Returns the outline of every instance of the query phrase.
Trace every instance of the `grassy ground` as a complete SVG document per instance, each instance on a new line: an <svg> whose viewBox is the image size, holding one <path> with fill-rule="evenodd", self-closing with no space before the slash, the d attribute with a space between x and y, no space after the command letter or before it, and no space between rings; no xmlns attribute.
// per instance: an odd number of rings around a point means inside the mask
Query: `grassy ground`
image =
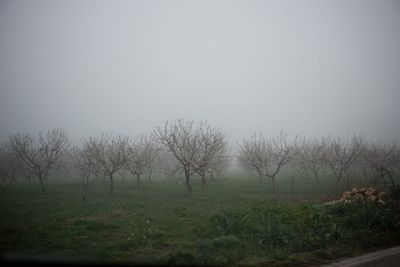
<svg viewBox="0 0 400 267"><path fill-rule="evenodd" d="M208 185L203 191L196 181L192 195L188 195L183 184L173 181L156 181L144 184L139 188L132 182L116 181L114 196L108 195L108 183L100 181L91 188L86 205L82 203L80 184L47 184L47 193L41 193L38 185L22 185L6 188L1 196L0 209L0 248L2 252L14 255L43 256L57 259L70 258L107 263L180 265L185 264L264 266L289 266L294 265L315 266L334 258L359 254L365 251L400 244L400 223L398 210L370 206L339 207L332 209L322 208L317 204L337 198L337 194L328 183L310 187L311 182L297 182L293 194L290 180L282 181L278 192L272 192L269 183L260 183L255 179L239 179L225 178Z"/></svg>

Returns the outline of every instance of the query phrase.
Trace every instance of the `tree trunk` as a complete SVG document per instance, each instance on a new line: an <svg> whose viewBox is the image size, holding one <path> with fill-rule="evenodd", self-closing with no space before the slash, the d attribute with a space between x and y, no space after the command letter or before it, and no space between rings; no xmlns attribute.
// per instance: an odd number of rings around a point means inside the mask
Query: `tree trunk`
<svg viewBox="0 0 400 267"><path fill-rule="evenodd" d="M294 187L295 183L295 179L293 175L291 178L292 178L291 181L291 193L292 201L294 201L294 189L295 191Z"/></svg>
<svg viewBox="0 0 400 267"><path fill-rule="evenodd" d="M192 192L192 187L189 180L187 178L186 180L186 184L188 192L190 195Z"/></svg>
<svg viewBox="0 0 400 267"><path fill-rule="evenodd" d="M273 176L271 177L272 181L272 189L275 193L276 188L275 187L275 176Z"/></svg>
<svg viewBox="0 0 400 267"><path fill-rule="evenodd" d="M45 190L43 178L40 176L39 175L39 180L42 192L45 193L46 193L46 190Z"/></svg>
<svg viewBox="0 0 400 267"><path fill-rule="evenodd" d="M205 175L203 175L201 176L202 184L202 189L204 189L206 184L206 180Z"/></svg>
<svg viewBox="0 0 400 267"><path fill-rule="evenodd" d="M210 180L212 181L216 181L216 180L215 176L213 172L210 172Z"/></svg>
<svg viewBox="0 0 400 267"><path fill-rule="evenodd" d="M137 182L137 186L140 187L140 174L136 174Z"/></svg>
<svg viewBox="0 0 400 267"><path fill-rule="evenodd" d="M335 171L337 181L336 182L336 186L338 186L341 180L342 176L342 170L340 170L337 174Z"/></svg>
<svg viewBox="0 0 400 267"><path fill-rule="evenodd" d="M363 176L364 180L366 180L368 176L367 172L367 168L365 165L363 168Z"/></svg>
<svg viewBox="0 0 400 267"><path fill-rule="evenodd" d="M306 167L304 167L304 172L306 176L307 182L309 179L309 175L308 171Z"/></svg>
<svg viewBox="0 0 400 267"><path fill-rule="evenodd" d="M84 183L82 186L83 191L83 195L82 200L83 198L83 204L86 205L86 201L89 188L89 176L88 174L85 178Z"/></svg>
<svg viewBox="0 0 400 267"><path fill-rule="evenodd" d="M320 183L319 178L318 172L314 170L312 170L312 171L317 182L318 185Z"/></svg>
<svg viewBox="0 0 400 267"><path fill-rule="evenodd" d="M347 182L347 186L349 187L351 182L350 175L349 173L346 173Z"/></svg>
<svg viewBox="0 0 400 267"><path fill-rule="evenodd" d="M186 186L189 194L193 193L192 192L192 187L190 183L190 177L189 170L188 172L185 168L185 172Z"/></svg>
<svg viewBox="0 0 400 267"><path fill-rule="evenodd" d="M260 172L258 172L259 180L261 183L265 180L262 178L264 178L262 173Z"/></svg>
<svg viewBox="0 0 400 267"><path fill-rule="evenodd" d="M387 175L389 177L391 185L392 185L392 189L396 189L398 186L398 185L394 179L392 173L391 173L386 169L387 170L383 170L385 171L385 175Z"/></svg>
<svg viewBox="0 0 400 267"><path fill-rule="evenodd" d="M114 194L113 193L113 176L111 175L109 176L110 180L110 195Z"/></svg>

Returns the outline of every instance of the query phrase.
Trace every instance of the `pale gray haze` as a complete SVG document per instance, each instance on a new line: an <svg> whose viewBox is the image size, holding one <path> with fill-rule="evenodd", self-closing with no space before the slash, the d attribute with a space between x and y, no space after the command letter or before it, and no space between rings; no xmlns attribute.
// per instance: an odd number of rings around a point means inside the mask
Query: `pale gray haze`
<svg viewBox="0 0 400 267"><path fill-rule="evenodd" d="M198 121L204 120L228 133L231 140L239 140L256 132L274 136L283 128L291 135L318 136L330 133L334 135L364 132L368 138L389 140L400 136L400 1L339 0L335 1L312 0L296 1L91 1L8 1L0 0L0 136L23 132L35 133L55 127L64 127L75 141L87 136L108 132L136 135L149 132L166 121L182 118Z"/></svg>

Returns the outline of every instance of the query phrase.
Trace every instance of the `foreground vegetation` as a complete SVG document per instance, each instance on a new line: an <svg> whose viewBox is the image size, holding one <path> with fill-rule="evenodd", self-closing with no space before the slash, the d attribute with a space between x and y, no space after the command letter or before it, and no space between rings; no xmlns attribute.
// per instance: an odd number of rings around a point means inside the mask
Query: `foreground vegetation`
<svg viewBox="0 0 400 267"><path fill-rule="evenodd" d="M0 249L6 255L44 256L61 260L73 259L91 262L134 264L193 265L293 266L315 266L340 257L357 255L368 251L400 244L400 210L393 204L381 205L356 203L349 205L320 206L321 203L337 198L339 193L331 190L331 182L308 187L298 181L295 194L291 190L290 181L281 180L279 191L273 192L271 185L250 179L225 178L214 182L201 190L200 180L194 181L194 191L190 196L182 189L185 185L176 180L147 182L138 187L133 182L121 181L115 185L119 193L112 196L107 194L108 182L104 181L97 182L90 190L86 204L81 201L81 188L79 184L48 184L49 190L44 194L38 190L39 184L10 186L1 194L0 211Z"/></svg>

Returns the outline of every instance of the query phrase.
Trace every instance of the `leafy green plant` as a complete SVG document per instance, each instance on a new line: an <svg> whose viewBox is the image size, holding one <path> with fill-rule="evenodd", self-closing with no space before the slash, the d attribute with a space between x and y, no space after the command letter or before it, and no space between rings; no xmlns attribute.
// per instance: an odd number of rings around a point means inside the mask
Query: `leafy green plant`
<svg viewBox="0 0 400 267"><path fill-rule="evenodd" d="M283 222L279 215L274 214L269 212L258 214L257 222L254 228L254 232L255 232L260 244L268 244L272 246L280 246L288 244L292 234L292 230L289 225Z"/></svg>
<svg viewBox="0 0 400 267"><path fill-rule="evenodd" d="M267 204L264 203L254 207L246 212L242 210L220 213L211 218L209 228L214 229L209 232L211 236L221 235L234 235L244 242L249 242L252 246L265 247L272 249L280 248L295 251L311 251L319 248L333 245L340 241L345 240L350 237L351 231L356 228L363 230L373 227L379 227L379 229L387 229L395 227L396 221L393 216L389 216L390 212L379 205L365 204L340 205L330 208L306 205L292 205L275 203Z"/></svg>
<svg viewBox="0 0 400 267"><path fill-rule="evenodd" d="M245 233L246 225L246 221L248 217L248 214L244 214L235 212L229 212L227 213L220 213L216 215L211 218L211 224L215 226L216 230L222 235L235 235L240 236Z"/></svg>
<svg viewBox="0 0 400 267"><path fill-rule="evenodd" d="M204 239L196 241L196 249L195 254L196 258L196 262L207 265L218 265L216 266L225 265L231 263L243 257L244 255L243 250L245 246L239 238L233 235L221 236L212 239Z"/></svg>
<svg viewBox="0 0 400 267"><path fill-rule="evenodd" d="M346 203L338 204L334 206L330 207L330 213L337 216L343 226L349 229L361 231L366 229L369 230L374 229L385 230L398 229L398 216L393 216L393 210L389 207L376 203L364 201L354 201L350 203Z"/></svg>
<svg viewBox="0 0 400 267"><path fill-rule="evenodd" d="M170 253L163 257L160 261L161 265L172 266L192 266L196 263L194 254L191 251L180 249L178 250Z"/></svg>

